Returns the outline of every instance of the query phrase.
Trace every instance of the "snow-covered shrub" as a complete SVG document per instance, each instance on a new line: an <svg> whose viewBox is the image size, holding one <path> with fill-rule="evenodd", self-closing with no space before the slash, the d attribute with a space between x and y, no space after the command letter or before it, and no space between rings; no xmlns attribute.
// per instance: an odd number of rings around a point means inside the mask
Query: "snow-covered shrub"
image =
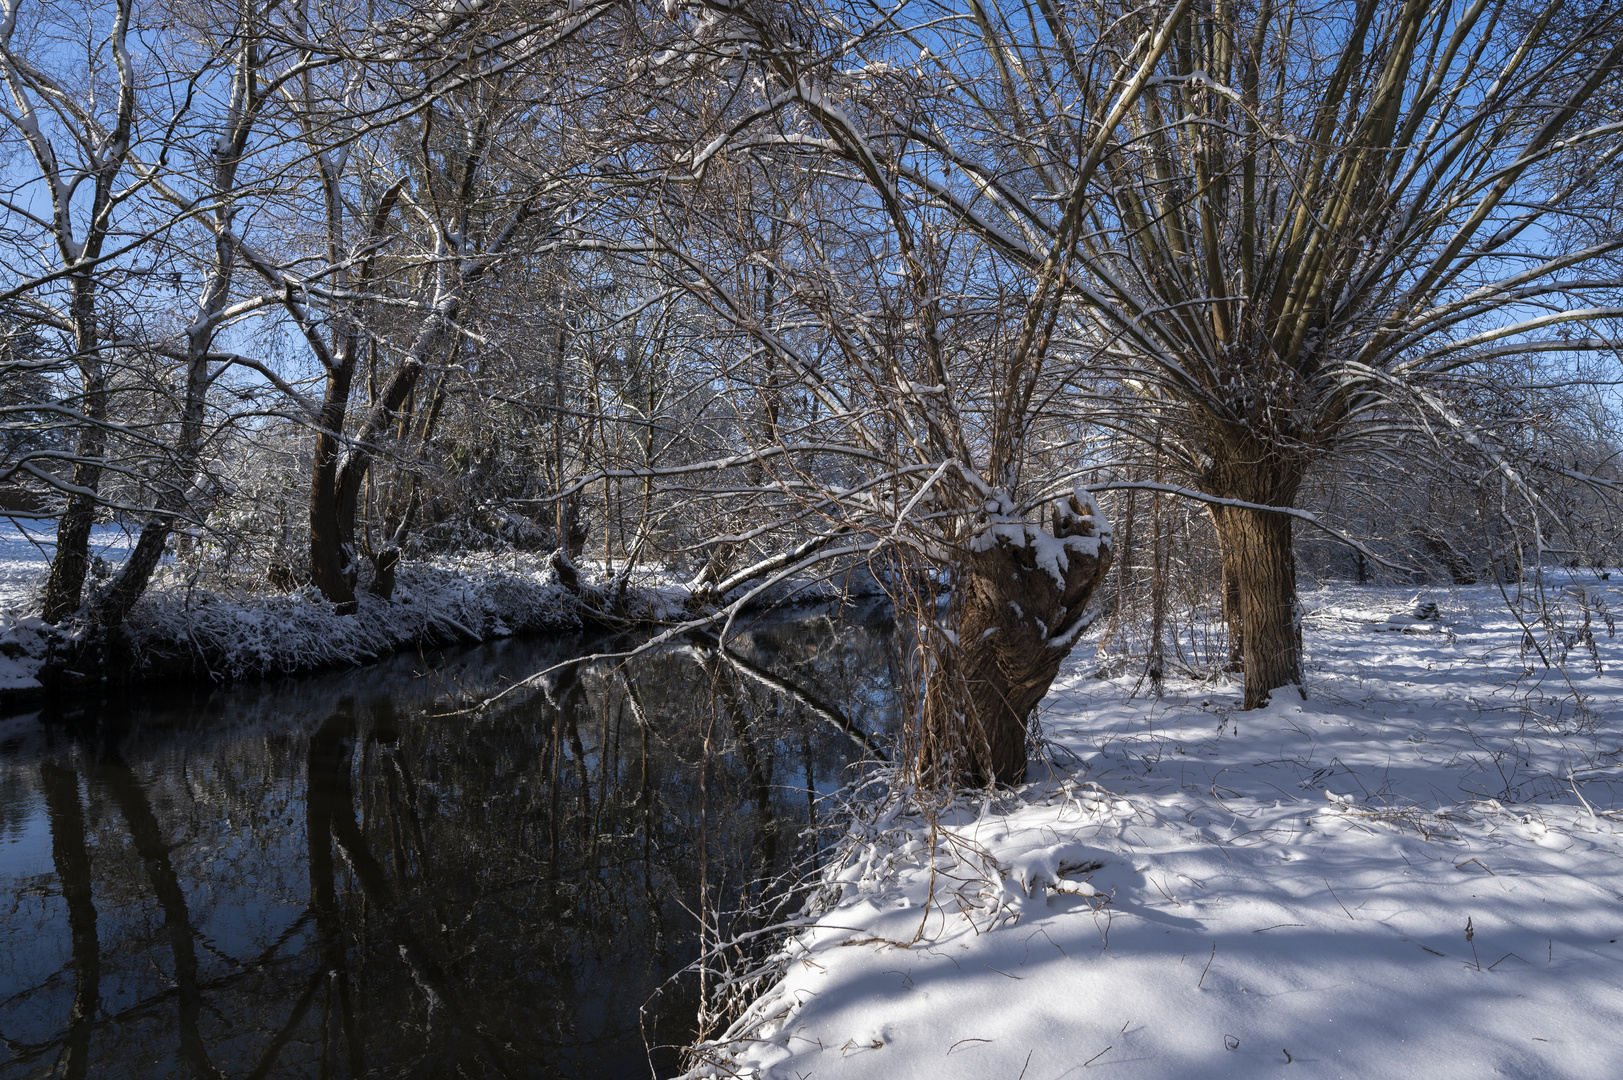
<svg viewBox="0 0 1623 1080"><path fill-rule="evenodd" d="M363 663L417 644L484 641L523 632L577 628L581 623L580 596L564 588L540 560L513 561L466 556L431 566L408 564L400 568L393 600L384 600L363 592L354 617L340 616L308 585L282 595L265 589L254 593L222 591L194 586L173 570L163 575L132 613L125 630L139 671L184 666L222 681Z"/></svg>

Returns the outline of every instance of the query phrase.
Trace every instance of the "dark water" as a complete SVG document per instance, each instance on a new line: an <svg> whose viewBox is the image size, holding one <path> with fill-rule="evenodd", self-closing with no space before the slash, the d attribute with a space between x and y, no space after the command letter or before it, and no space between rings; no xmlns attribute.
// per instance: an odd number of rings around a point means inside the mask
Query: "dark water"
<svg viewBox="0 0 1623 1080"><path fill-rule="evenodd" d="M736 910L741 900L773 895L770 880L816 853L803 835L821 794L850 780L864 731L883 735L894 722L895 647L890 626L876 608L839 619L826 612L762 622L739 637L740 665L699 644L574 668L477 716L444 716L450 702L612 643L597 641L508 642L444 655L401 659L364 671L235 689L181 700L113 701L65 715L0 719L0 1077L630 1077L675 1071L677 1047L692 1039L699 995L691 976L666 981L696 956L699 910Z"/></svg>

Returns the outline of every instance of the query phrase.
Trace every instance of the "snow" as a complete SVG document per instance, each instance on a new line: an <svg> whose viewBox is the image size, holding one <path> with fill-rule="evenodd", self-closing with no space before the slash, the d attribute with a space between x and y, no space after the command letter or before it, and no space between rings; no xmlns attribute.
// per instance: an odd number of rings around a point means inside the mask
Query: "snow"
<svg viewBox="0 0 1623 1080"><path fill-rule="evenodd" d="M137 681L175 677L225 681L364 664L418 644L487 641L524 633L578 629L591 610L615 597L624 604L619 614L637 620L681 620L691 593L672 571L640 566L619 583L625 567L583 560L584 595L576 595L559 583L546 554L466 552L400 564L392 600L382 600L361 589L355 616L339 616L310 586L282 594L259 582L207 587L193 567L162 566L124 624ZM38 621L38 597L54 546L54 521L12 518L0 535L0 694L40 690L39 672L67 633ZM884 585L859 564L825 571L814 579L796 573L757 591L760 605L882 594ZM109 569L126 557L134 539L117 526L98 526L92 537L92 551Z"/></svg>
<svg viewBox="0 0 1623 1080"><path fill-rule="evenodd" d="M44 662L53 634L52 628L32 616L38 611L37 598L42 588L55 547L56 520L6 516L0 518L0 694L40 689L36 675ZM124 561L135 540L122 526L104 524L93 527L89 546L92 557L109 569Z"/></svg>
<svg viewBox="0 0 1623 1080"><path fill-rule="evenodd" d="M288 594L204 588L171 565L161 567L125 625L136 663L166 676L173 674L179 657L196 677L230 680L366 663L403 648L426 642L490 640L520 632L578 627L581 605L554 577L543 558L526 555L476 553L438 558L433 564L402 564L393 603L362 593L356 617L341 617L309 587ZM0 519L0 694L40 689L37 676L62 632L37 619L37 600L54 548L54 520ZM101 525L92 532L91 552L110 568L126 557L135 539L118 525ZM634 591L627 600L663 613L671 601L658 589Z"/></svg>
<svg viewBox="0 0 1623 1080"><path fill-rule="evenodd" d="M577 596L559 583L543 557L469 553L438 558L433 564L401 563L393 601L360 592L355 616L339 616L311 585L287 594L236 594L189 587L180 575L162 574L131 612L124 628L137 662L160 669L165 659L183 655L214 679L224 681L363 664L420 643L488 641L520 632L579 628L582 608Z"/></svg>
<svg viewBox="0 0 1623 1080"><path fill-rule="evenodd" d="M43 583L55 548L56 520L6 516L0 518L0 609L26 606ZM112 565L122 562L135 542L133 536L120 525L102 524L93 527L90 544L91 554Z"/></svg>
<svg viewBox="0 0 1623 1080"><path fill-rule="evenodd" d="M1546 670L1524 643L1524 630L1493 586L1427 593L1439 617L1416 622L1413 591L1344 585L1303 595L1309 696L1282 690L1265 710L1240 711L1236 684L1171 683L1164 698L1131 697L1133 680L1097 680L1082 646L1044 703L1045 753L1018 792L964 799L926 815L879 780L851 805L852 825L799 930L769 965L768 985L727 1034L701 1046L696 1074L791 1078L1248 1078L1279 1074L1318 1077L1614 1077L1623 1058L1623 865L1619 833L1623 646L1609 637L1594 605L1617 606L1619 589L1588 583L1596 650L1571 640L1566 673ZM1552 588L1551 627L1569 635L1584 622L1579 597Z"/></svg>
<svg viewBox="0 0 1623 1080"><path fill-rule="evenodd" d="M1080 508L1079 513L1062 502L1055 504L1062 522L1068 529L1077 529L1078 533L1059 536L1012 516L1012 502L1006 493L1000 491L986 501L984 507L991 520L969 540L970 551L985 552L1001 545L1032 549L1035 566L1044 570L1063 588L1072 553L1091 559L1099 557L1101 545L1111 543L1112 529L1086 488L1078 487L1071 496Z"/></svg>

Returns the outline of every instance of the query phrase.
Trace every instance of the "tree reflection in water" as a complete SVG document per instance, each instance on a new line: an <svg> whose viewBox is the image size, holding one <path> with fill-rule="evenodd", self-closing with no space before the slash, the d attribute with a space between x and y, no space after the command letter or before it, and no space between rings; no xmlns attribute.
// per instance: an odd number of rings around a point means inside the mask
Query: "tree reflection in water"
<svg viewBox="0 0 1623 1080"><path fill-rule="evenodd" d="M0 721L0 878L11 901L1 910L0 1077L645 1076L674 1070L674 1049L693 1038L699 987L682 979L655 998L639 1030L639 1007L697 954L702 911L708 938L740 927L715 914L766 899L783 873L814 856L804 835L820 794L841 786L892 723L897 662L891 624L871 613L858 625L821 615L754 627L728 654L703 641L621 662L577 667L482 716L437 716L457 694L477 693L563 657L566 645L513 642L359 672L221 692L188 704L110 704L74 716Z"/></svg>

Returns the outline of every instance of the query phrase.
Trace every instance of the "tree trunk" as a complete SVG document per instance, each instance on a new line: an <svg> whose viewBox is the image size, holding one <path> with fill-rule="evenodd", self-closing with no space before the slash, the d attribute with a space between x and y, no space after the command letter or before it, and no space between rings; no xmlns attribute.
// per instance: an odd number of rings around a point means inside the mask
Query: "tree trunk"
<svg viewBox="0 0 1623 1080"><path fill-rule="evenodd" d="M396 573L401 554L400 547L391 545L380 551L374 560L374 579L370 590L372 594L385 601L391 600L395 589Z"/></svg>
<svg viewBox="0 0 1623 1080"><path fill-rule="evenodd" d="M399 419L400 411L413 392L428 358L442 345L460 309L460 298L455 296L443 297L420 327L412 347L380 391L361 428L340 457L339 427L342 423L354 364L346 361L341 370L344 377L330 376L323 408L322 430L318 433L311 499L311 531L312 579L328 601L334 603L339 614L353 614L357 608L355 589L358 574L356 532L361 493L376 450Z"/></svg>
<svg viewBox="0 0 1623 1080"><path fill-rule="evenodd" d="M108 628L119 626L146 589L162 557L174 524L189 504L189 494L197 478L202 454L206 398L209 382L207 353L212 341L212 330L195 332L188 350L186 385L179 436L175 449L176 472L159 496L157 511L147 520L129 557L103 595L94 602L93 615L98 624ZM211 297L204 305L205 316L211 305L223 306L229 281L229 269L217 269ZM222 260L230 255L223 242L218 246Z"/></svg>
<svg viewBox="0 0 1623 1080"><path fill-rule="evenodd" d="M1287 515L1235 507L1215 507L1213 514L1221 540L1226 578L1232 583L1240 629L1231 624L1231 633L1241 639L1245 678L1244 709L1254 709L1266 704L1273 689L1301 683L1301 637L1296 615L1295 567L1292 540L1293 518Z"/></svg>
<svg viewBox="0 0 1623 1080"><path fill-rule="evenodd" d="M1244 671L1244 625L1238 584L1239 572L1235 558L1224 538L1222 527L1218 520L1220 508L1213 507L1211 516L1218 539L1220 554L1223 616L1228 632L1228 671L1239 672Z"/></svg>
<svg viewBox="0 0 1623 1080"><path fill-rule="evenodd" d="M177 442L174 449L174 475L159 495L156 512L145 522L134 550L94 609L95 621L108 628L120 625L146 589L162 557L175 522L188 508L189 496L200 471L208 390L211 384L208 355L213 346L216 321L230 300L236 253L230 234L236 213L228 194L235 188L238 166L253 118L240 116L229 145L222 145L215 161L212 188L220 202L215 211L213 261L195 319L187 331L185 387ZM253 94L241 73L234 81L234 101L241 103Z"/></svg>
<svg viewBox="0 0 1623 1080"><path fill-rule="evenodd" d="M142 529L136 544L108 589L94 602L92 610L96 622L107 628L118 626L145 590L162 557L175 517L171 514L160 513L149 519Z"/></svg>
<svg viewBox="0 0 1623 1080"><path fill-rule="evenodd" d="M84 582L89 566L88 542L93 526L97 501L94 496L78 491L71 495L59 521L56 548L47 580L42 615L45 622L59 624L78 610L82 599ZM98 485L101 468L99 461L79 461L74 468L73 481L76 487L92 490ZM80 438L77 452L86 453L86 439ZM99 448L88 452L99 455Z"/></svg>
<svg viewBox="0 0 1623 1080"><path fill-rule="evenodd" d="M59 520L56 548L45 588L42 619L56 625L76 612L82 603L84 581L90 564L88 544L93 525L106 449L107 379L101 355L96 305L96 281L87 274L75 274L72 281L73 293L72 315L75 326L75 341L84 394L81 409L85 422L77 434L72 482L74 489Z"/></svg>
<svg viewBox="0 0 1623 1080"><path fill-rule="evenodd" d="M1146 673L1151 683L1153 692L1158 698L1163 692L1166 666L1165 647L1167 608L1168 549L1170 545L1163 513L1160 492L1152 495L1152 539L1151 620Z"/></svg>
<svg viewBox="0 0 1623 1080"><path fill-rule="evenodd" d="M354 550L352 546L346 548L340 525L338 472L343 427L350 389L353 368L347 357L338 369L329 374L315 445L310 494L309 527L311 581L340 614L350 614L356 610Z"/></svg>
<svg viewBox="0 0 1623 1080"><path fill-rule="evenodd" d="M108 378L102 354L104 331L99 304L104 244L115 221L115 185L133 146L131 135L136 96L134 70L124 59L132 6L124 0L114 6L111 46L119 59L116 120L97 139L84 171L59 159L39 124L29 125L23 132L51 196L55 244L70 285L69 313L83 394L72 481L74 487L59 522L57 546L43 597L43 619L57 624L77 612L82 602L84 579L90 564L88 546L107 447ZM4 31L6 46L5 79L15 102L27 117L34 112L23 86L34 79L20 79L10 52L12 22ZM74 221L84 221L85 230L80 242L74 240ZM73 137L85 151L91 146L82 135ZM89 180L88 196L80 182Z"/></svg>
<svg viewBox="0 0 1623 1080"><path fill-rule="evenodd" d="M1086 494L1079 492L1055 511L1052 533L1022 522L995 522L962 551L953 603L957 634L938 650L927 678L917 761L921 779L928 785L948 780L972 786L1022 782L1026 770L1028 722L1084 628L1084 609L1108 570L1112 554L1110 528Z"/></svg>

